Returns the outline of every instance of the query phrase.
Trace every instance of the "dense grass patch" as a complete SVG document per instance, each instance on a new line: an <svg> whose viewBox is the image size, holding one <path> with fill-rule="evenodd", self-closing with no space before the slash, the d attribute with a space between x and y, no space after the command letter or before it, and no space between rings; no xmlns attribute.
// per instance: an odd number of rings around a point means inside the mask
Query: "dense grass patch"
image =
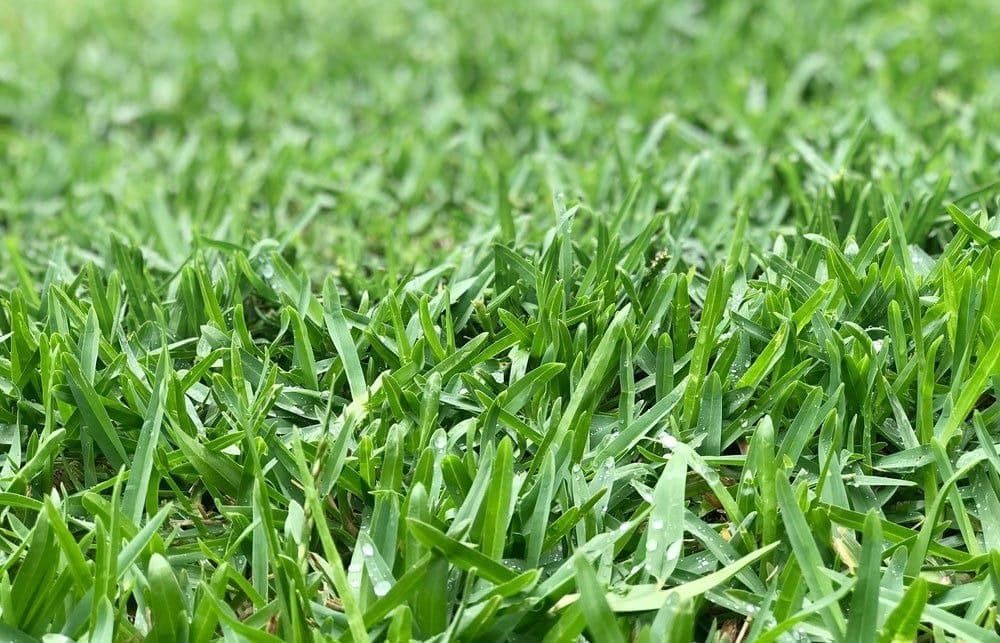
<svg viewBox="0 0 1000 643"><path fill-rule="evenodd" d="M611 3L273 3L164 1L4 4L0 18L0 396L0 640L313 641L337 640L688 641L994 641L1000 614L1000 120L1000 9L996 3Z"/></svg>

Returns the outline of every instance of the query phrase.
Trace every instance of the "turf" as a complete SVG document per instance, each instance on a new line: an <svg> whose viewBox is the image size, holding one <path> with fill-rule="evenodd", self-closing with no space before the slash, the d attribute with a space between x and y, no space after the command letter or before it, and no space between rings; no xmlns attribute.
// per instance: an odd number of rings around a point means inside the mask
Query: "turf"
<svg viewBox="0 0 1000 643"><path fill-rule="evenodd" d="M0 639L14 641L635 641L996 641L1000 610L1000 164L1000 5L994 2L683 3L587 1L321 3L56 1L0 4L0 424Z"/></svg>

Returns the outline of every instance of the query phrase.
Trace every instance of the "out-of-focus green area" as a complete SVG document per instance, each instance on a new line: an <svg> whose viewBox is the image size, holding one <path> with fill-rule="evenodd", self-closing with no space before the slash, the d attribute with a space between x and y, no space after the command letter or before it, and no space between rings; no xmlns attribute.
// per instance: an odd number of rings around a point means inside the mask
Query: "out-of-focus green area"
<svg viewBox="0 0 1000 643"><path fill-rule="evenodd" d="M0 221L33 266L45 268L54 252L71 265L103 252L111 234L142 244L164 268L180 265L198 235L240 242L285 234L316 209L298 241L310 266L348 265L373 270L428 264L477 229L495 223L498 185L504 185L525 226L551 222L551 194L561 190L601 213L615 207L635 180L643 181L652 208L680 198L697 212L697 236L713 244L725 239L733 210L744 205L765 228L784 219L795 186L784 184L777 158L803 164L812 174L802 189L812 192L830 179L823 170L861 172L906 198L951 175L950 194L961 194L996 178L998 91L998 7L992 2L717 3L517 2L173 2L7 2L0 6ZM838 168L837 159L853 141L867 151L851 168Z"/></svg>

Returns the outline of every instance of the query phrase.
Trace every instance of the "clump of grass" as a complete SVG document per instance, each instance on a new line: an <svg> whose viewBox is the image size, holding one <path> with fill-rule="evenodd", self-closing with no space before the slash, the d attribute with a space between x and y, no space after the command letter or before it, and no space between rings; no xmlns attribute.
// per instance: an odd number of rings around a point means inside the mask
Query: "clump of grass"
<svg viewBox="0 0 1000 643"><path fill-rule="evenodd" d="M0 76L0 208L7 234L0 277L0 639L18 641L592 640L597 641L996 640L1000 580L1000 233L994 110L998 88L978 40L997 10L874 7L610 7L536 2L498 7L352 6L335 15L322 7L178 2L159 7L0 10L11 68Z"/></svg>

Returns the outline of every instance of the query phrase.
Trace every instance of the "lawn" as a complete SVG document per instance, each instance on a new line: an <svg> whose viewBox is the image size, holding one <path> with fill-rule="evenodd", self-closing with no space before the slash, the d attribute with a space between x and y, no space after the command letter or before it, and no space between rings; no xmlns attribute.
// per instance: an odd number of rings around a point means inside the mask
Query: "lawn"
<svg viewBox="0 0 1000 643"><path fill-rule="evenodd" d="M0 4L0 598L0 640L13 642L458 641L572 642L1000 641L1000 4L990 0L905 2L416 1L356 2L14 0Z"/></svg>

